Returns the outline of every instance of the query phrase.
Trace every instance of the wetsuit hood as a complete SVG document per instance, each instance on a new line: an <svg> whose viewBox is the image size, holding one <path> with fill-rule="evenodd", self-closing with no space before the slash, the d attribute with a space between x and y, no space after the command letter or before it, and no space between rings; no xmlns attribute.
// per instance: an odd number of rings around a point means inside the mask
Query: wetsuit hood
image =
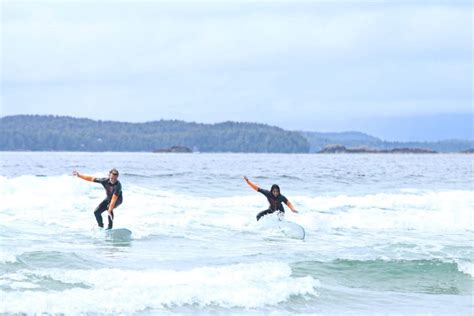
<svg viewBox="0 0 474 316"><path fill-rule="evenodd" d="M270 192L272 193L275 188L279 191L279 196L281 193L280 187L276 184L273 184L271 187Z"/></svg>

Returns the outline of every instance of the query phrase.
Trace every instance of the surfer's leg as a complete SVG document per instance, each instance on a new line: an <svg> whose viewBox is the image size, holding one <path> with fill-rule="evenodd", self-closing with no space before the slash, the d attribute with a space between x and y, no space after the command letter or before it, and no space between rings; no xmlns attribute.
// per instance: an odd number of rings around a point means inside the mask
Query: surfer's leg
<svg viewBox="0 0 474 316"><path fill-rule="evenodd" d="M283 207L281 207L277 209L277 216L280 221L282 221L284 218L285 211Z"/></svg>
<svg viewBox="0 0 474 316"><path fill-rule="evenodd" d="M98 226L103 228L104 225L103 224L102 216L101 214L105 211L107 210L107 206L108 204L107 200L104 200L98 205L94 212L94 214L98 224Z"/></svg>
<svg viewBox="0 0 474 316"><path fill-rule="evenodd" d="M284 220L284 213L286 212L279 210L278 209L277 214L278 220L280 221Z"/></svg>
<svg viewBox="0 0 474 316"><path fill-rule="evenodd" d="M274 211L270 209L267 209L257 214L256 219L257 217L257 221L262 217L268 214L270 214L274 212Z"/></svg>

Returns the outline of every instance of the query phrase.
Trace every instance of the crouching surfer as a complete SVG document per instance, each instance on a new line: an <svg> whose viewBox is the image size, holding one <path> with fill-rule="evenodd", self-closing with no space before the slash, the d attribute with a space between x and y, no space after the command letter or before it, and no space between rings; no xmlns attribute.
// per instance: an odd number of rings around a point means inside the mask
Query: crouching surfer
<svg viewBox="0 0 474 316"><path fill-rule="evenodd" d="M113 210L119 206L123 202L122 192L122 188L121 184L118 180L119 173L117 169L111 169L108 177L100 178L95 178L95 177L82 174L77 171L73 171L73 175L85 180L102 184L106 191L107 196L96 208L94 212L95 217L97 221L99 227L103 228L104 226L102 218L102 213L107 210L108 214L108 225L107 229L112 229L114 216Z"/></svg>
<svg viewBox="0 0 474 316"><path fill-rule="evenodd" d="M262 193L267 199L269 203L269 208L257 214L257 221L262 217L268 214L271 214L278 210L282 215L285 211L282 203L285 203L293 212L297 213L297 211L289 200L285 196L280 193L280 189L277 184L273 184L270 191L261 188L257 185L249 180L245 175L244 179L251 188L258 192Z"/></svg>

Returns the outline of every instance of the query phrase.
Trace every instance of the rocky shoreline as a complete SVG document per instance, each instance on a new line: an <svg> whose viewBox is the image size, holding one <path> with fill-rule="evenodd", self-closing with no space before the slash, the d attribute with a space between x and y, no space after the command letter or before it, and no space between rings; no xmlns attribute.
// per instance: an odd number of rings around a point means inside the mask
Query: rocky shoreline
<svg viewBox="0 0 474 316"><path fill-rule="evenodd" d="M194 152L189 148L184 146L173 146L169 148L167 148L157 149L152 152L156 153L190 153Z"/></svg>
<svg viewBox="0 0 474 316"><path fill-rule="evenodd" d="M393 154L391 153L404 154L434 154L438 152L428 149L414 148L396 148L388 150L383 150L367 148L347 148L341 145L329 145L317 153L323 154L326 153L336 154L334 153L362 153L360 154L369 153L386 153Z"/></svg>

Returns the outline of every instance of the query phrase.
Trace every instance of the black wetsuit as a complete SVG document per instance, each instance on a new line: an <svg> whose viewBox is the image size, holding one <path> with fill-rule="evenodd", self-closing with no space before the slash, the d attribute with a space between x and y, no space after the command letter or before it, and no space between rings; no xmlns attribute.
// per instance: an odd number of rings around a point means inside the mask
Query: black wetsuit
<svg viewBox="0 0 474 316"><path fill-rule="evenodd" d="M107 210L113 196L115 193L118 197L114 207L115 208L117 207L123 202L122 189L120 182L118 181L114 184L110 183L108 178L96 178L93 182L101 183L106 190L107 196L97 207L94 212L97 222L100 227L103 227L102 213ZM114 215L112 210L112 220L108 216L108 229L111 229L113 225L113 220Z"/></svg>
<svg viewBox="0 0 474 316"><path fill-rule="evenodd" d="M288 199L280 193L277 197L274 197L272 193L269 191L264 189L258 188L258 192L262 193L266 197L270 204L268 209L265 210L257 214L257 222L262 216L273 213L278 210L284 213L285 211L283 206L282 203L287 203Z"/></svg>

